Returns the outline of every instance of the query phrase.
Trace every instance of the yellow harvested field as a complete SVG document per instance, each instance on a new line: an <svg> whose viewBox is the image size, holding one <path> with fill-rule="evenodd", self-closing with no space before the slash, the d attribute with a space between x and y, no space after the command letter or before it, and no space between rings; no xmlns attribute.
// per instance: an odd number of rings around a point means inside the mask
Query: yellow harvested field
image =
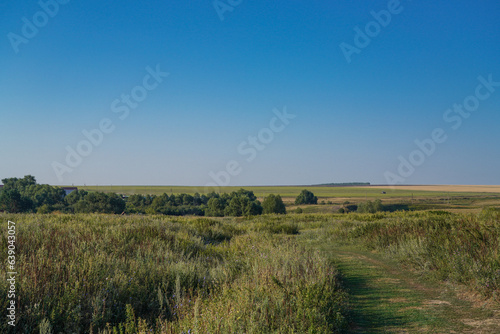
<svg viewBox="0 0 500 334"><path fill-rule="evenodd" d="M394 186L370 186L365 188L369 188L392 189L403 190L426 191L452 192L479 192L496 193L500 193L500 185L398 185Z"/></svg>

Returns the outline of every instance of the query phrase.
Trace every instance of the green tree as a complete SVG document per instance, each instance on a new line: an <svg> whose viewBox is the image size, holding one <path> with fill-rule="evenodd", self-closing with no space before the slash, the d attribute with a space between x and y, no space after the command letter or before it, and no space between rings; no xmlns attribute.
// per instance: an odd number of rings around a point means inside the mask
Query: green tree
<svg viewBox="0 0 500 334"><path fill-rule="evenodd" d="M194 199L195 198L191 195L187 194L182 194L182 204L185 205L193 205Z"/></svg>
<svg viewBox="0 0 500 334"><path fill-rule="evenodd" d="M305 189L303 190L302 190L300 194L296 197L295 202L296 205L307 204L317 204L318 198L311 192Z"/></svg>
<svg viewBox="0 0 500 334"><path fill-rule="evenodd" d="M125 202L121 197L116 194L108 194L100 192L91 192L77 202L74 206L75 212L88 213L111 213L118 214L123 212L125 208Z"/></svg>
<svg viewBox="0 0 500 334"><path fill-rule="evenodd" d="M197 192L196 192L193 197L193 205L199 206L204 203L203 202L203 201L199 193Z"/></svg>
<svg viewBox="0 0 500 334"><path fill-rule="evenodd" d="M58 187L54 187L46 184L41 185L37 184L35 185L30 185L25 188L23 194L28 197L33 201L35 207L39 207L43 205L52 206L59 204L64 203L65 193L64 189Z"/></svg>
<svg viewBox="0 0 500 334"><path fill-rule="evenodd" d="M363 202L358 205L357 212L362 213L374 213L379 212L384 210L381 200L378 199L374 201L369 201Z"/></svg>
<svg viewBox="0 0 500 334"><path fill-rule="evenodd" d="M8 189L0 191L0 211L5 211L11 213L17 213L28 212L32 210L33 205L32 201L28 198L22 195L18 190L14 189Z"/></svg>
<svg viewBox="0 0 500 334"><path fill-rule="evenodd" d="M174 206L175 206L175 194L170 197L165 193L159 196L154 196L152 200L149 213L153 212L154 213L164 213L169 210L167 209Z"/></svg>
<svg viewBox="0 0 500 334"><path fill-rule="evenodd" d="M146 213L146 208L150 206L154 198L150 195L146 195L146 196L138 194L134 194L129 196L126 200L126 212L131 213Z"/></svg>
<svg viewBox="0 0 500 334"><path fill-rule="evenodd" d="M243 213L246 217L247 216L261 215L263 211L263 208L259 201L255 200L254 201L248 202L248 203L244 209Z"/></svg>
<svg viewBox="0 0 500 334"><path fill-rule="evenodd" d="M88 193L87 191L83 190L77 190L72 192L64 198L65 201L68 206L72 206L78 202L79 200L84 198Z"/></svg>
<svg viewBox="0 0 500 334"><path fill-rule="evenodd" d="M213 197L208 200L208 206L205 212L205 215L208 216L216 217L220 217L224 216L224 206L222 202L219 198Z"/></svg>
<svg viewBox="0 0 500 334"><path fill-rule="evenodd" d="M23 178L8 178L1 180L4 184L4 191L14 190L21 196L23 204L21 205L24 207L23 211L31 210L36 211L39 207L44 206L44 209L39 212L49 212L55 209L60 209L64 210L66 205L64 201L65 191L59 187L55 187L45 184L37 184L34 176L27 175ZM12 208L18 206L17 198L14 192L9 195L11 199L17 203L12 203Z"/></svg>
<svg viewBox="0 0 500 334"><path fill-rule="evenodd" d="M31 185L36 185L36 181L35 177L30 175L25 175L23 179L17 178L10 178L2 179L2 183L4 184L4 188L5 190L14 189L18 190L21 194L24 192L25 188L26 188Z"/></svg>
<svg viewBox="0 0 500 334"><path fill-rule="evenodd" d="M253 191L242 189L244 188L240 188L237 192L234 192L232 193L233 197L236 196L242 196L247 198L251 201L255 201L257 199L253 192Z"/></svg>
<svg viewBox="0 0 500 334"><path fill-rule="evenodd" d="M286 208L284 204L280 195L277 195L271 194L264 198L263 204L262 202L263 212L265 214L269 214L273 213L282 214L286 214Z"/></svg>
<svg viewBox="0 0 500 334"><path fill-rule="evenodd" d="M227 216L235 216L237 217L242 216L243 212L243 207L246 205L245 200L248 201L248 199L238 196L234 196L229 202L229 203L224 210L224 215Z"/></svg>

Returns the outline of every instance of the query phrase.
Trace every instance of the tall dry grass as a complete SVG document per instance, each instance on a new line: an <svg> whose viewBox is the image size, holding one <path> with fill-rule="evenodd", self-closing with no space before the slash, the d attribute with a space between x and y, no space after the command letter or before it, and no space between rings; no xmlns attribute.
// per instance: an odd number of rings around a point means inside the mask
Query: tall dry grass
<svg viewBox="0 0 500 334"><path fill-rule="evenodd" d="M8 219L15 221L17 228L17 270L18 322L14 330L4 322L0 323L0 333L268 333L319 333L340 332L346 328L347 297L340 288L335 267L319 254L302 248L292 235L298 233L298 223L285 221L275 216L260 217L252 219L211 219L156 216L135 216L125 217L106 215L1 215L1 227L5 228ZM2 273L0 307L7 308L5 273ZM7 249L6 233L2 233L0 249ZM7 252L1 252L0 258L5 264Z"/></svg>
<svg viewBox="0 0 500 334"><path fill-rule="evenodd" d="M454 214L442 211L382 213L363 215L350 215L331 223L326 229L326 234L332 241L354 243L383 252L396 259L405 265L433 278L463 284L485 296L500 300L500 209L492 208L484 208L480 214Z"/></svg>

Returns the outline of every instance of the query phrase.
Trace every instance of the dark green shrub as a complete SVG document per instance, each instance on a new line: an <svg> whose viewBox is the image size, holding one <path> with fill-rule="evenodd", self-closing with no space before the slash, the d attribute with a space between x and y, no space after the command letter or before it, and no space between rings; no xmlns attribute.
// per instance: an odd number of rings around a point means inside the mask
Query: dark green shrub
<svg viewBox="0 0 500 334"><path fill-rule="evenodd" d="M266 214L270 214L274 213L279 214L286 214L286 209L284 204L280 195L276 195L270 194L269 196L265 197L265 198L262 205L263 207L263 213Z"/></svg>
<svg viewBox="0 0 500 334"><path fill-rule="evenodd" d="M296 205L307 204L317 204L318 198L311 192L305 189L296 197L295 202Z"/></svg>

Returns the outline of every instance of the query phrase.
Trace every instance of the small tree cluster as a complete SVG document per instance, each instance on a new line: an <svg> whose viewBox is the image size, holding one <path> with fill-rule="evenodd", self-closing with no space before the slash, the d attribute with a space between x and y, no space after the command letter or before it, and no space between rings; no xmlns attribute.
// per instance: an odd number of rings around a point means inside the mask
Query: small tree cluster
<svg viewBox="0 0 500 334"><path fill-rule="evenodd" d="M379 212L384 210L381 200L378 199L374 201L368 201L360 203L357 208L357 212L362 213L374 213Z"/></svg>
<svg viewBox="0 0 500 334"><path fill-rule="evenodd" d="M307 204L317 204L318 200L318 198L311 192L305 189L303 190L302 190L300 194L296 197L295 202L296 205Z"/></svg>
<svg viewBox="0 0 500 334"><path fill-rule="evenodd" d="M263 213L266 214L270 214L274 213L279 214L286 214L286 208L284 204L280 195L275 195L271 194L264 198L263 205Z"/></svg>
<svg viewBox="0 0 500 334"><path fill-rule="evenodd" d="M173 194L169 196L169 195L165 193L159 196L153 195L133 195L127 199L127 208L128 212L135 213L163 214L168 215L204 215L204 208L209 199L207 196L196 193L194 196L189 194Z"/></svg>
<svg viewBox="0 0 500 334"><path fill-rule="evenodd" d="M82 190L78 190L69 194L65 199L68 206L67 211L78 213L100 213L119 214L125 211L125 202L119 195L112 193L109 194L101 192L89 192Z"/></svg>
<svg viewBox="0 0 500 334"><path fill-rule="evenodd" d="M243 189L236 191L229 194L225 193L220 195L216 194L209 200L205 214L208 216L220 217L225 216L249 216L262 214L263 210L261 203L257 199L253 192Z"/></svg>
<svg viewBox="0 0 500 334"><path fill-rule="evenodd" d="M4 211L13 213L30 212L45 211L62 210L66 205L64 201L65 192L62 188L45 185L37 184L35 177L28 175L23 178L8 178L1 180L4 185L0 193L0 211Z"/></svg>

